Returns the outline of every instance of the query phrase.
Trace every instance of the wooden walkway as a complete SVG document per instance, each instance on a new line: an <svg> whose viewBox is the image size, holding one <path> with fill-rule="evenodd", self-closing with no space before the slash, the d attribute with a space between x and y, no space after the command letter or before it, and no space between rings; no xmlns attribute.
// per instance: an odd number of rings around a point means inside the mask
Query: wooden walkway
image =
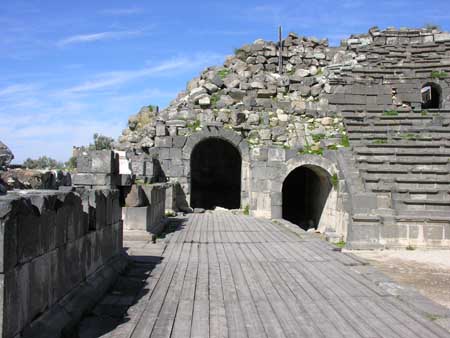
<svg viewBox="0 0 450 338"><path fill-rule="evenodd" d="M235 216L227 211L190 215L183 229L174 232L164 253L162 263L157 266L148 279L146 289L137 302L128 310L128 320L103 337L161 338L166 337L224 338L229 337L281 338L316 337L406 337L450 337L449 333L428 319L418 314L407 305L378 286L355 269L363 263L351 255L335 251L331 245L308 234L295 234L281 225L247 216Z"/></svg>

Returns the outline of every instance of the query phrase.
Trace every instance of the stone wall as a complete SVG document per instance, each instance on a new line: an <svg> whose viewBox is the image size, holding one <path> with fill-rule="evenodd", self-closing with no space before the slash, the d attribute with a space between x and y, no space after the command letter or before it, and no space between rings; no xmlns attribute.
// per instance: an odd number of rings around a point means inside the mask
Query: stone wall
<svg viewBox="0 0 450 338"><path fill-rule="evenodd" d="M450 34L433 28L411 29L406 28L381 30L374 26L365 34L353 35L336 47L329 47L327 41L290 33L280 46L270 41L257 40L240 48L220 66L209 67L187 84L186 88L162 111L151 106L143 107L138 114L131 116L117 146L126 150L134 173L151 182L160 179L179 184L176 203L188 212L192 187L191 156L197 145L209 138L222 139L238 149L241 157L241 192L240 207L259 217L281 217L283 204L281 192L283 182L290 170L290 162L300 166L318 166L334 181L339 181L339 191L332 190L326 201L318 229L325 232L331 230L346 238L348 246L354 248L379 248L385 246L448 246L450 170L447 164L450 120ZM438 106L430 109L423 102L421 90L426 85L431 85L439 95ZM282 72L278 71L278 56L282 57Z"/></svg>
<svg viewBox="0 0 450 338"><path fill-rule="evenodd" d="M126 262L122 254L122 226L118 190L80 190L80 193L71 192L29 191L12 192L0 198L0 222L2 251L0 257L2 288L0 325L2 329L2 337L59 337L63 329L76 322L87 309L94 304L113 281Z"/></svg>
<svg viewBox="0 0 450 338"><path fill-rule="evenodd" d="M122 217L125 230L139 230L146 231L153 235L158 235L163 231L164 225L166 194L166 189L171 189L171 184L165 183L161 183L159 184L155 184L135 185L132 189L136 191L142 190L142 201L139 203L127 203L127 202L131 200L131 195L126 199L126 205L122 209ZM135 192L135 194L140 194L139 192Z"/></svg>

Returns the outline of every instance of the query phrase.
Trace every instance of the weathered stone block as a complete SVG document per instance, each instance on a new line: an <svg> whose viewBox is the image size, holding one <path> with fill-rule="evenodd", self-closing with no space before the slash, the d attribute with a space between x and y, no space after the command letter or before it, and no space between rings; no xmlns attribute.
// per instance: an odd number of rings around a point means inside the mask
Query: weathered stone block
<svg viewBox="0 0 450 338"><path fill-rule="evenodd" d="M142 188L142 186L134 184L127 193L125 199L125 205L128 207L140 207L146 205L146 199L145 194Z"/></svg>
<svg viewBox="0 0 450 338"><path fill-rule="evenodd" d="M119 176L115 174L105 174L83 173L74 174L72 179L75 186L116 186L119 182Z"/></svg>
<svg viewBox="0 0 450 338"><path fill-rule="evenodd" d="M122 207L122 218L124 226L124 229L129 230L147 230L148 223L150 218L150 205L145 207Z"/></svg>
<svg viewBox="0 0 450 338"><path fill-rule="evenodd" d="M100 150L98 151L90 151L85 154L80 155L77 160L77 169L79 173L90 173L113 174L117 174L119 171L119 155L116 155L113 151L109 150Z"/></svg>

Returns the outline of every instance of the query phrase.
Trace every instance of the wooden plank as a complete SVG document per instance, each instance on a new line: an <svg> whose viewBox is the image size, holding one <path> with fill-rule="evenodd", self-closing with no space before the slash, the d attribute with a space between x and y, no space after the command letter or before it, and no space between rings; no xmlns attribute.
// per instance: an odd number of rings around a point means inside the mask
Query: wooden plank
<svg viewBox="0 0 450 338"><path fill-rule="evenodd" d="M156 280L156 284L153 290L150 294L145 309L142 313L137 324L130 337L137 338L149 338L158 315L163 303L170 283L172 279L179 260L183 244L177 241L183 241L186 235L186 231L176 232L174 237L172 237L169 244L171 255L165 258L166 262L166 266L160 278Z"/></svg>
<svg viewBox="0 0 450 338"><path fill-rule="evenodd" d="M270 279L262 268L260 262L264 260L258 259L259 260L252 263L254 278L254 283L259 284L265 294L286 337L298 337L298 333L301 332L301 328L297 324L295 319L284 303ZM255 244L248 244L250 245L241 246L241 248L247 258L251 259L252 256L256 258L261 255L262 256L256 248Z"/></svg>
<svg viewBox="0 0 450 338"><path fill-rule="evenodd" d="M207 244L199 244L199 264L195 294L193 318L191 330L191 338L198 338L209 337L209 281ZM206 232L206 228L202 223L202 233Z"/></svg>
<svg viewBox="0 0 450 338"><path fill-rule="evenodd" d="M188 243L184 243L183 246L180 259L165 297L164 302L150 336L152 338L169 338L171 334L177 310L183 286L185 274L187 268L189 256L191 250L192 244Z"/></svg>
<svg viewBox="0 0 450 338"><path fill-rule="evenodd" d="M286 336L269 301L266 296L265 292L257 281L257 277L253 271L252 266L258 263L254 260L249 261L248 257L244 260L245 255L242 250L245 246L241 245L236 250L236 254L245 261L240 264L245 277L254 302L260 317L266 333L268 337L286 337Z"/></svg>
<svg viewBox="0 0 450 338"><path fill-rule="evenodd" d="M409 328L417 334L417 336L424 337L445 337L450 336L449 332L446 332L440 327L420 315L410 308L402 301L393 297L389 297L385 299L382 299L384 307L389 310L393 317Z"/></svg>
<svg viewBox="0 0 450 338"><path fill-rule="evenodd" d="M314 323L313 319L305 308L304 304L296 301L296 298L291 289L286 285L285 281L281 278L279 272L273 266L278 263L261 262L263 268L271 280L273 285L275 286L280 296L285 302L288 309L292 313L300 327L301 331L298 336L313 337L325 337L318 327ZM266 251L266 256L269 255Z"/></svg>
<svg viewBox="0 0 450 338"><path fill-rule="evenodd" d="M316 305L324 302L324 298L318 290L297 270L293 267L297 264L294 262L285 262L281 264L277 263L271 263L278 267L279 276L286 281L288 281L287 285L297 298L297 300L303 306L317 326L326 337L342 337L343 335L339 331L336 326L331 324L329 320L330 316L329 309L322 305L320 306ZM273 254L273 250L265 250L266 255L269 254Z"/></svg>
<svg viewBox="0 0 450 338"><path fill-rule="evenodd" d="M238 297L241 307L249 338L260 338L267 337L263 326L247 283L238 260L235 255L238 244L223 244L224 251L229 263L235 284Z"/></svg>
<svg viewBox="0 0 450 338"><path fill-rule="evenodd" d="M186 226L184 230L186 233L185 241L187 242L191 242L193 241L194 231L196 226L197 220L194 215L188 215L187 218L187 222Z"/></svg>
<svg viewBox="0 0 450 338"><path fill-rule="evenodd" d="M216 247L217 243L208 245L209 276L210 280L209 289L210 317L210 338L224 338L228 337L227 319L225 310L224 297L222 289L222 281L219 263L217 258Z"/></svg>
<svg viewBox="0 0 450 338"><path fill-rule="evenodd" d="M247 332L239 302L234 281L232 276L231 269L226 259L222 243L217 243L215 246L221 274L224 301L226 313L228 334L231 337L235 337L239 338L244 337L248 337Z"/></svg>
<svg viewBox="0 0 450 338"><path fill-rule="evenodd" d="M396 334L396 337L403 338L407 338L422 337L419 335L417 335L410 329L393 317L392 313L390 313L389 309L384 306L385 298L378 298L370 299L362 298L361 303L378 318L388 327ZM427 337L432 338L432 336L422 336Z"/></svg>
<svg viewBox="0 0 450 338"><path fill-rule="evenodd" d="M193 308L198 268L198 245L192 243L188 266L186 273L180 300L177 311L171 338L182 338L189 337L191 329Z"/></svg>

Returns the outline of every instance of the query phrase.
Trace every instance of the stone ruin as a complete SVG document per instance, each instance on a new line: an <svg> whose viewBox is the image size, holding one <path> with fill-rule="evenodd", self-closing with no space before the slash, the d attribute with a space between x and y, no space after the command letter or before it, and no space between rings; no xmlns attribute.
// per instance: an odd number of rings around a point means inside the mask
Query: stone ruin
<svg viewBox="0 0 450 338"><path fill-rule="evenodd" d="M164 231L166 212L200 212L217 207L237 209L254 216L288 220L306 230L313 229L324 233L330 241L343 241L352 249L414 246L448 247L450 242L450 142L450 77L450 34L434 29L372 29L367 34L351 36L338 47L329 47L327 41L289 34L280 47L275 43L258 40L237 50L221 67L209 67L198 77L189 82L186 89L164 111L150 105L131 118L114 150L85 152L78 156L77 171L68 183L37 187L52 190L13 190L0 197L0 241L3 249L0 255L0 277L2 292L0 317L1 337L67 337L85 312L95 304L126 266L123 254L123 230L151 238ZM0 142L0 170L5 174L14 155ZM279 74L279 52L282 57L282 70Z"/></svg>
<svg viewBox="0 0 450 338"><path fill-rule="evenodd" d="M131 116L116 147L127 151L133 172L139 180L151 182L156 175L176 184L175 199L184 208L241 208L256 216L287 219L306 229L316 228L334 240L345 240L349 248L372 248L406 246L448 247L450 240L449 112L450 34L436 29L380 29L373 27L367 34L353 35L338 47L330 47L327 40L303 37L290 33L279 48L277 43L257 40L252 44L242 46L220 66L208 68L187 84L186 90L161 111L152 106L142 108L138 114ZM282 57L281 74L278 62L280 52Z"/></svg>

